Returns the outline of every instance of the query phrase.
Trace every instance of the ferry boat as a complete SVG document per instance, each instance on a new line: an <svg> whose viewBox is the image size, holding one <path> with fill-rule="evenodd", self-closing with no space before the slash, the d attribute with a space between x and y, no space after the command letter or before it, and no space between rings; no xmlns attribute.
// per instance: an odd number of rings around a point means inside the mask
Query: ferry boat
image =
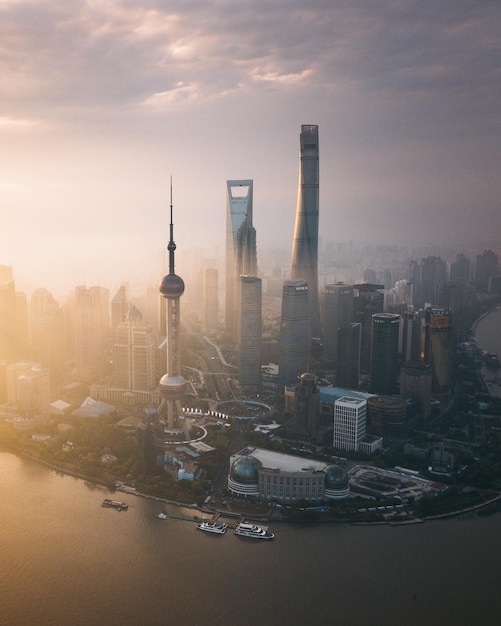
<svg viewBox="0 0 501 626"><path fill-rule="evenodd" d="M273 539L275 534L268 532L268 527L264 526L260 526L243 522L236 527L234 534L239 536L258 539Z"/></svg>
<svg viewBox="0 0 501 626"><path fill-rule="evenodd" d="M103 507L109 507L114 508L119 511L128 509L128 504L124 502L120 502L105 498L102 504Z"/></svg>
<svg viewBox="0 0 501 626"><path fill-rule="evenodd" d="M226 531L228 526L226 523L208 522L205 521L197 524L197 528L202 531L207 532L218 534L224 534Z"/></svg>

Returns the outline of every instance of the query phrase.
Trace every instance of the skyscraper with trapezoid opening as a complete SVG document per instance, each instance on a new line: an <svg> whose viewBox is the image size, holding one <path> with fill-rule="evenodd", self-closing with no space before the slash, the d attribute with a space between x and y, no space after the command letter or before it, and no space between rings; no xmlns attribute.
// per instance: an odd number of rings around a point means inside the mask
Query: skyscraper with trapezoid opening
<svg viewBox="0 0 501 626"><path fill-rule="evenodd" d="M243 180L227 180L226 212L226 281L225 304L225 322L227 334L236 342L237 336L238 315L235 315L235 308L236 296L239 292L240 270L237 262L238 232L245 220L251 228L253 217L253 181L248 178ZM244 273L252 273L247 271Z"/></svg>

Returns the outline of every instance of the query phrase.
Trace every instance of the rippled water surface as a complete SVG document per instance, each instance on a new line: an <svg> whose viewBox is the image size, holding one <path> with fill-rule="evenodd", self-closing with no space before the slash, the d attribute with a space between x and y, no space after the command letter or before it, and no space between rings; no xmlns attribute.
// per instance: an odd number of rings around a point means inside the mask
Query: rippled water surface
<svg viewBox="0 0 501 626"><path fill-rule="evenodd" d="M318 624L500 624L501 607L499 584L501 569L501 516L459 521L455 520L403 527L330 525L297 526L273 524L276 541L263 542L241 539L230 533L216 537L196 530L194 523L174 519L158 520L155 516L163 507L156 502L120 493L130 506L126 513L100 507L107 491L0 450L0 625L189 624L219 625Z"/></svg>

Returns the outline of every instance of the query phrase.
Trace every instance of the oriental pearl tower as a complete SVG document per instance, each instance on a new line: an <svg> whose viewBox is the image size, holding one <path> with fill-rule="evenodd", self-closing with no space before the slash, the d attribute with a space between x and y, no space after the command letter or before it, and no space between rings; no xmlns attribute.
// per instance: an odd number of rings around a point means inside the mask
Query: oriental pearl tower
<svg viewBox="0 0 501 626"><path fill-rule="evenodd" d="M181 400L183 399L186 389L186 381L181 374L180 355L180 298L184 292L185 287L183 279L175 274L174 255L176 247L173 237L172 181L171 179L170 198L170 238L167 248L169 255L169 272L162 280L159 287L160 294L166 299L167 314L166 319L167 354L167 373L162 376L159 383L162 399L159 409L160 420L165 424L167 429L172 430L179 427L179 418L182 414Z"/></svg>

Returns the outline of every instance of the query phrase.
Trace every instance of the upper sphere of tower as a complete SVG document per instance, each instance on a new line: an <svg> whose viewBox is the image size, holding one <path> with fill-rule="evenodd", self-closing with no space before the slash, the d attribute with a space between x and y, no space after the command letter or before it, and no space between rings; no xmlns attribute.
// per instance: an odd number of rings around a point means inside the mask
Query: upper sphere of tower
<svg viewBox="0 0 501 626"><path fill-rule="evenodd" d="M162 296L166 298L178 298L184 294L185 286L184 282L182 278L175 274L167 274L162 280L159 286L159 290Z"/></svg>

